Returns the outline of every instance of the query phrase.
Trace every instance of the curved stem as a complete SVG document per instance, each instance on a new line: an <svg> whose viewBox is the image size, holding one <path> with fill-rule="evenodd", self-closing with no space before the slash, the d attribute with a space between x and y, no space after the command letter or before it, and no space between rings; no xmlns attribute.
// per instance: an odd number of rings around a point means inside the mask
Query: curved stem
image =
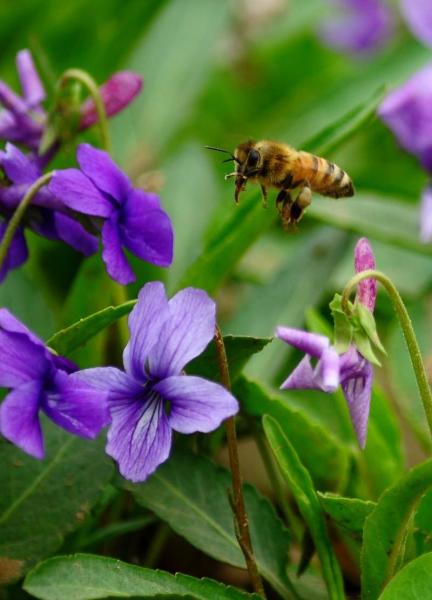
<svg viewBox="0 0 432 600"><path fill-rule="evenodd" d="M349 302L349 298L351 293L362 280L374 278L383 285L391 300L398 317L405 339L416 378L419 391L425 412L430 432L432 437L432 395L420 350L410 317L403 301L398 291L392 281L382 272L370 269L361 272L355 275L347 284L343 290L341 304L342 308L349 317L352 312Z"/></svg>
<svg viewBox="0 0 432 600"><path fill-rule="evenodd" d="M53 172L49 172L39 178L30 186L11 218L6 229L0 244L0 269L2 268L14 236L27 208L39 190L49 182L53 176Z"/></svg>
<svg viewBox="0 0 432 600"><path fill-rule="evenodd" d="M74 80L85 86L94 101L97 114L101 137L101 144L104 150L108 152L110 151L110 143L108 123L105 106L101 96L99 87L95 81L87 72L80 69L73 68L65 71L59 81L59 86L64 85L67 81Z"/></svg>
<svg viewBox="0 0 432 600"><path fill-rule="evenodd" d="M232 491L229 497L234 514L236 535L241 549L244 555L249 575L255 592L266 598L261 576L260 576L253 551L250 535L248 519L243 494L235 421L235 416L229 418L225 421L230 465L232 477ZM214 338L218 363L222 385L230 391L231 387L228 363L223 338L219 328L217 324Z"/></svg>

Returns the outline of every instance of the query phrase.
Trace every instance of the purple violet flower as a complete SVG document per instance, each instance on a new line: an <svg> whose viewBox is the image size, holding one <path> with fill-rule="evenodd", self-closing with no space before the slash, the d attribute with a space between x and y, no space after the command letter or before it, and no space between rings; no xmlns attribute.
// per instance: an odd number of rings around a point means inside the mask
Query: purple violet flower
<svg viewBox="0 0 432 600"><path fill-rule="evenodd" d="M73 372L77 367L63 357L52 354L40 339L31 332L6 309L0 309L0 386L12 389L0 405L0 432L3 436L28 454L39 459L44 458L44 443L38 412L43 412L58 426L75 435L85 438L95 438L103 427L109 422L105 393L86 384Z"/></svg>
<svg viewBox="0 0 432 600"><path fill-rule="evenodd" d="M419 71L400 87L391 92L384 100L378 110L379 116L395 135L403 148L417 157L426 171L432 176L432 65L428 65ZM432 216L430 194L431 185L429 185L424 189L420 213L420 239L425 243L432 241Z"/></svg>
<svg viewBox="0 0 432 600"><path fill-rule="evenodd" d="M432 47L432 5L430 0L401 0L400 5L401 10L404 17L413 34L426 45Z"/></svg>
<svg viewBox="0 0 432 600"><path fill-rule="evenodd" d="M335 391L341 385L360 447L365 448L373 378L373 368L370 362L364 358L354 345L350 346L347 351L339 355L326 336L295 329L283 327L277 327L275 336L306 354L288 377L281 385L281 389L314 389L330 393ZM375 267L375 261L372 249L369 242L366 238L361 238L355 247L355 269L357 273ZM376 281L372 280L365 280L359 284L356 301L362 304L372 312L374 307L377 291Z"/></svg>
<svg viewBox="0 0 432 600"><path fill-rule="evenodd" d="M102 228L103 258L110 276L122 284L127 284L135 280L135 276L127 260L123 247L140 258L158 266L167 267L171 264L173 255L173 232L170 219L161 207L158 196L133 187L128 177L120 169L106 152L94 148L88 144L81 144L77 151L77 159L81 169L68 169L56 172L49 186L50 191L66 205L75 211L96 217L104 217L104 222Z"/></svg>
<svg viewBox="0 0 432 600"><path fill-rule="evenodd" d="M24 224L40 235L51 240L61 240L86 256L93 254L98 251L98 239L92 235L77 221L73 217L71 211L55 198L45 185L36 195L27 211ZM5 151L0 151L0 167L6 177L0 186L0 214L6 220L0 223L0 239L4 236L6 224L29 188L42 174L36 159L25 155L16 147L8 143ZM28 253L22 228L19 228L15 235L7 257L0 274L0 281L4 278L8 270L19 267L27 258Z"/></svg>
<svg viewBox="0 0 432 600"><path fill-rule="evenodd" d="M215 330L215 304L203 290L188 288L180 291L168 302L162 282L150 282L141 289L137 303L129 317L130 340L123 353L124 371L111 367L94 368L81 371L76 376L108 394L108 404L112 421L108 433L107 453L118 462L121 474L133 482L143 481L169 456L173 430L181 433L208 432L217 428L223 420L238 412L238 402L223 386L199 377L185 375L183 369L192 359L201 354L213 337Z"/></svg>
<svg viewBox="0 0 432 600"><path fill-rule="evenodd" d="M388 39L392 36L394 28L394 21L392 13L385 0L332 0L336 7L343 14L338 17L333 16L323 24L320 30L320 36L331 47L352 53L366 53L374 51L383 46Z"/></svg>
<svg viewBox="0 0 432 600"><path fill-rule="evenodd" d="M17 53L16 64L22 90L22 98L14 93L4 82L0 80L0 104L5 108L0 113L0 138L13 142L23 144L33 151L37 150L44 128L46 116L41 104L45 97L45 92L29 51L25 49Z"/></svg>

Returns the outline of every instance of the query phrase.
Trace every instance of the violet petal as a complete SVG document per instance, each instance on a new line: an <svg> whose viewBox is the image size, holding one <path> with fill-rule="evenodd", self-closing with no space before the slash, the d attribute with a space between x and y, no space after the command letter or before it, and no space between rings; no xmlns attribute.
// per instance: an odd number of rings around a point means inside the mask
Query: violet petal
<svg viewBox="0 0 432 600"><path fill-rule="evenodd" d="M314 357L319 358L324 350L330 346L330 342L328 338L322 335L308 332L298 329L283 327L276 327L275 335L283 341L307 354Z"/></svg>
<svg viewBox="0 0 432 600"><path fill-rule="evenodd" d="M107 194L119 204L126 200L128 194L131 188L131 184L128 178L114 162L108 153L104 151L96 149L89 144L79 144L77 152L77 160L83 172L93 183L99 190Z"/></svg>
<svg viewBox="0 0 432 600"><path fill-rule="evenodd" d="M281 384L280 389L313 389L317 390L321 389L315 370L312 366L310 356L306 355L283 383Z"/></svg>
<svg viewBox="0 0 432 600"><path fill-rule="evenodd" d="M75 378L101 391L108 391L114 397L133 397L142 393L142 386L132 377L126 373L114 367L99 367L97 368L84 369L74 373Z"/></svg>
<svg viewBox="0 0 432 600"><path fill-rule="evenodd" d="M111 278L124 285L134 282L136 278L127 260L124 252L122 248L118 224L115 218L107 220L104 224L102 230L102 240L103 246L102 257L107 269L107 271Z"/></svg>
<svg viewBox="0 0 432 600"><path fill-rule="evenodd" d="M156 384L153 389L165 399L170 401L171 409L168 418L169 425L175 430L181 433L188 434L199 431L204 433L212 431L218 427L225 419L237 413L239 409L237 400L222 385L194 376L184 376L180 375L169 377Z"/></svg>
<svg viewBox="0 0 432 600"><path fill-rule="evenodd" d="M29 106L35 107L45 99L45 92L41 81L34 64L30 51L26 49L19 51L16 57L16 65L24 97Z"/></svg>
<svg viewBox="0 0 432 600"><path fill-rule="evenodd" d="M44 458L44 447L42 433L38 415L41 389L41 381L30 381L16 388L7 395L0 406L0 432L4 437L30 455L36 458L40 459Z"/></svg>
<svg viewBox="0 0 432 600"><path fill-rule="evenodd" d="M334 348L331 346L323 351L321 358L318 364L318 371L322 389L326 392L331 393L337 390L340 382L339 363L340 361L339 356Z"/></svg>
<svg viewBox="0 0 432 600"><path fill-rule="evenodd" d="M44 411L54 423L73 434L85 438L95 438L103 427L110 422L107 404L108 393L88 385L74 374L69 375L62 371L57 371L51 389L45 392L42 405Z"/></svg>
<svg viewBox="0 0 432 600"><path fill-rule="evenodd" d="M66 169L55 172L55 173L49 185L49 189L53 195L63 202L68 207L81 213L94 216L109 217L112 213L114 209L113 205L106 197L93 183L87 176L77 169Z"/></svg>
<svg viewBox="0 0 432 600"><path fill-rule="evenodd" d="M123 355L123 360L126 372L133 376L139 381L145 381L147 378L145 371L146 362L151 349L158 341L161 329L170 314L168 302L163 284L155 281L146 284L140 291L137 303L133 309L129 316L128 322L131 335L130 340L125 349Z"/></svg>
<svg viewBox="0 0 432 600"><path fill-rule="evenodd" d="M363 359L364 362L361 371L354 376L342 382L342 386L349 410L351 418L358 440L360 447L364 448L366 441L367 429L370 405L373 377L373 367L367 360Z"/></svg>
<svg viewBox="0 0 432 600"><path fill-rule="evenodd" d="M429 0L401 0L400 5L401 11L411 30L415 36L428 46L432 48L432 6Z"/></svg>
<svg viewBox="0 0 432 600"><path fill-rule="evenodd" d="M63 241L85 256L90 256L94 254L98 251L99 243L98 238L92 235L77 221L71 217L61 213L57 212L53 214L55 228L59 239Z"/></svg>
<svg viewBox="0 0 432 600"><path fill-rule="evenodd" d="M20 184L26 183L31 184L41 176L41 172L36 163L27 156L11 143L6 143L5 152L0 152L0 164L7 176L13 183Z"/></svg>
<svg viewBox="0 0 432 600"><path fill-rule="evenodd" d="M0 328L0 386L5 387L16 387L31 381L42 379L50 368L50 362L47 356L47 352L43 346L36 345L25 333L12 333Z"/></svg>
<svg viewBox="0 0 432 600"><path fill-rule="evenodd" d="M127 202L123 210L123 216L121 228L121 235L123 243L133 254L146 261L161 267L168 267L172 263L173 255L173 228L169 217L162 209L149 209L145 192L138 190L134 190L129 194Z"/></svg>
<svg viewBox="0 0 432 600"><path fill-rule="evenodd" d="M151 392L145 395L143 391L140 397L129 397L110 399L109 405L112 422L108 432L108 442L105 451L118 462L120 472L124 477L134 482L144 481L158 466L168 458L171 446L172 432L165 413L163 400L156 394Z"/></svg>
<svg viewBox="0 0 432 600"><path fill-rule="evenodd" d="M216 318L216 306L214 302L202 289L186 288L176 294L169 302L170 315L161 328L159 339L150 352L148 358L149 372L153 377L162 378L172 375L180 374L185 365L192 359L201 354L213 337L215 332Z"/></svg>

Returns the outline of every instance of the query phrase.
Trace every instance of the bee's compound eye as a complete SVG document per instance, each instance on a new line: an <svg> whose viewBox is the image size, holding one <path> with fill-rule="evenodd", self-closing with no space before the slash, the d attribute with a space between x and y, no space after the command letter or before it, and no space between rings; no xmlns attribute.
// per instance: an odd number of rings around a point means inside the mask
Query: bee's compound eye
<svg viewBox="0 0 432 600"><path fill-rule="evenodd" d="M248 166L254 167L258 164L260 157L260 155L258 151L254 149L253 149L249 151L247 162Z"/></svg>

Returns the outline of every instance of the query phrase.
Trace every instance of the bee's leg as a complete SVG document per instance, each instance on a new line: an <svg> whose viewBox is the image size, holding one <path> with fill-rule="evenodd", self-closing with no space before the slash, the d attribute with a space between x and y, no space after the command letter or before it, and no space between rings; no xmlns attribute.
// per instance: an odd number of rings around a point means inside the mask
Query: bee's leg
<svg viewBox="0 0 432 600"><path fill-rule="evenodd" d="M287 190L281 190L278 195L276 199L276 206L279 214L281 218L284 229L287 230L291 221L291 214L292 198L290 192Z"/></svg>
<svg viewBox="0 0 432 600"><path fill-rule="evenodd" d="M263 185L261 183L262 199L263 207L267 209L268 203L267 188Z"/></svg>
<svg viewBox="0 0 432 600"><path fill-rule="evenodd" d="M291 219L293 223L298 223L301 219L307 207L311 204L312 192L310 186L305 186L300 192L291 207Z"/></svg>

